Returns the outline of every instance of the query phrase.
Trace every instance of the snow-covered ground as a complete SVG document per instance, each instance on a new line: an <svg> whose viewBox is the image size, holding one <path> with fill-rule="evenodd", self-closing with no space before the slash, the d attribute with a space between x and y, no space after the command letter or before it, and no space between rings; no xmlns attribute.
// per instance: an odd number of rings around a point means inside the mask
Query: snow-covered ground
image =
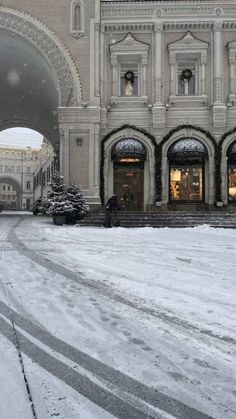
<svg viewBox="0 0 236 419"><path fill-rule="evenodd" d="M26 375L38 419L46 419L55 416L65 419L139 418L143 417L192 419L212 417L216 419L236 418L236 231L232 230L214 229L204 226L192 229L129 229L119 228L109 229L69 226L57 227L51 224L51 220L43 217L5 217L3 213L0 217L0 333L0 347L4 354L0 359L0 383L6 383L0 391L0 403L4 408L4 419L20 418L25 419L32 417L15 342L14 325ZM19 413L25 405L25 412L15 417L14 402L8 403L8 393L15 396L14 401L19 400Z"/></svg>

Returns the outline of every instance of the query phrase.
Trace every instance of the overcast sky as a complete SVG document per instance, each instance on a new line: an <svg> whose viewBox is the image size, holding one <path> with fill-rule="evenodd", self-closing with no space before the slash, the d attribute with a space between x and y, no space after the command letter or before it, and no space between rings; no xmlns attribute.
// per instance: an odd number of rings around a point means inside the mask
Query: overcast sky
<svg viewBox="0 0 236 419"><path fill-rule="evenodd" d="M28 146L32 148L37 149L41 148L42 140L43 140L43 136L37 132L27 128L11 128L0 132L0 147L8 147L8 146L16 148L24 148Z"/></svg>

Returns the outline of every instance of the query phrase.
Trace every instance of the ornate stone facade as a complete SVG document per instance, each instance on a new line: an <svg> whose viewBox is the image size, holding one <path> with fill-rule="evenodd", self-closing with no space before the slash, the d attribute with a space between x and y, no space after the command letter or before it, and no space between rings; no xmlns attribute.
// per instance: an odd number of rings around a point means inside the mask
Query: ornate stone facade
<svg viewBox="0 0 236 419"><path fill-rule="evenodd" d="M227 205L234 202L234 196L229 192L228 179L234 189L234 162L229 164L227 150L236 138L236 0L200 0L164 1L60 0L49 2L42 0L39 7L31 0L21 0L20 4L15 0L2 0L0 10L0 33L14 35L18 46L24 54L23 43L29 48L25 58L32 66L35 59L40 70L35 77L34 84L40 92L39 97L31 84L25 84L27 107L21 100L20 107L26 112L8 111L0 116L0 129L18 125L29 126L47 135L60 159L60 166L67 182L72 181L80 185L91 204L98 206L120 187L119 176L129 179L130 185L132 176L142 179L141 197L143 210L176 203L170 198L180 171L193 173L192 187L196 192L199 181L202 188L200 196L201 203L208 205ZM187 137L200 141L207 153L204 159L193 161L189 152L189 163L186 157L178 165L168 157L168 150L177 141ZM113 162L110 151L118 141L127 138L132 138L142 143L146 150L146 161ZM45 83L44 89L38 87L40 76ZM8 87L13 101L15 87ZM6 54L6 49L0 47L0 54ZM2 100L6 101L8 94L7 89ZM8 45L15 47L11 37ZM192 193L187 201L198 194ZM13 62L9 59L7 70ZM16 56L15 65L20 64Z"/></svg>

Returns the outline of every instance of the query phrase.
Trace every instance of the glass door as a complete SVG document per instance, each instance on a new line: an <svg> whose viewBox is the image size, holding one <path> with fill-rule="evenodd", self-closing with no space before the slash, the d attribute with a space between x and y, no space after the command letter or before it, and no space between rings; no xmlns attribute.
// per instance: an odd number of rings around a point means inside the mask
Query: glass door
<svg viewBox="0 0 236 419"><path fill-rule="evenodd" d="M125 164L114 163L114 193L117 195L120 209L130 211L142 211L143 209L144 182L143 164Z"/></svg>

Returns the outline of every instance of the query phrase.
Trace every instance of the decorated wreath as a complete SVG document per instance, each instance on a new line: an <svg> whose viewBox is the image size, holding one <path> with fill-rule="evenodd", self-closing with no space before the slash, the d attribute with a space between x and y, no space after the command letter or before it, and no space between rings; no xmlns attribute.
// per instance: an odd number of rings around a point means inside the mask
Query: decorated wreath
<svg viewBox="0 0 236 419"><path fill-rule="evenodd" d="M192 77L192 71L190 69L186 69L182 71L181 78L183 80L187 80L189 81Z"/></svg>
<svg viewBox="0 0 236 419"><path fill-rule="evenodd" d="M131 71L127 71L124 76L124 77L126 81L130 81L132 84L134 81L135 76L134 73Z"/></svg>

